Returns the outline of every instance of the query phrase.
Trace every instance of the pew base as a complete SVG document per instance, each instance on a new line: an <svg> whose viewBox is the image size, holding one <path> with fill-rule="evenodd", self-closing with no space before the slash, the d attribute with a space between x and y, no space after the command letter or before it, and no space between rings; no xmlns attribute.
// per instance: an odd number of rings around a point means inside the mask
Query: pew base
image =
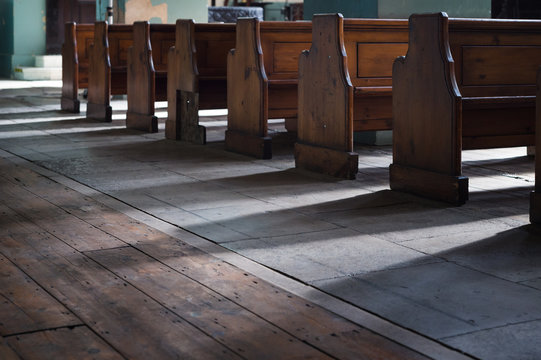
<svg viewBox="0 0 541 360"><path fill-rule="evenodd" d="M75 113L80 113L80 101L77 99L70 98L66 97L62 97L61 100L61 110L70 112Z"/></svg>
<svg viewBox="0 0 541 360"><path fill-rule="evenodd" d="M158 120L156 116L148 114L143 114L132 112L128 112L126 116L126 127L129 129L133 129L151 133L155 133L158 132Z"/></svg>
<svg viewBox="0 0 541 360"><path fill-rule="evenodd" d="M99 104L88 102L87 105L87 118L99 120L106 122L112 122L112 106L104 104Z"/></svg>
<svg viewBox="0 0 541 360"><path fill-rule="evenodd" d="M180 140L202 145L206 144L206 127L199 125L199 117L198 113L199 107L199 93L180 90L178 93L179 99L177 103L179 108L178 114L180 118L178 122L180 123Z"/></svg>
<svg viewBox="0 0 541 360"><path fill-rule="evenodd" d="M272 141L270 137L260 137L233 130L227 130L225 134L225 146L226 150L256 157L262 159L268 159L272 158Z"/></svg>
<svg viewBox="0 0 541 360"><path fill-rule="evenodd" d="M295 144L295 164L296 168L301 168L321 173L340 178L350 179L351 180L355 179L358 171L358 153L340 151L322 147L299 143Z"/></svg>
<svg viewBox="0 0 541 360"><path fill-rule="evenodd" d="M540 192L532 191L530 194L530 210L529 214L531 224L536 224L541 225L541 194Z"/></svg>
<svg viewBox="0 0 541 360"><path fill-rule="evenodd" d="M392 190L412 193L421 196L450 203L454 205L463 205L468 199L468 178L463 176L453 176L401 165L390 164L390 186Z"/></svg>

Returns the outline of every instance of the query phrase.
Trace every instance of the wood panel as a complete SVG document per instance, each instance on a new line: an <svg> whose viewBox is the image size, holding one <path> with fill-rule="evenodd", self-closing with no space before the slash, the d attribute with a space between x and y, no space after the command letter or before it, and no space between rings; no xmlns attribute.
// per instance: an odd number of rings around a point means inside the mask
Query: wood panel
<svg viewBox="0 0 541 360"><path fill-rule="evenodd" d="M461 163L461 149L470 149L533 145L535 129L535 91L536 71L541 59L541 21L504 21L494 20L448 19L444 13L430 15L415 15L410 18L410 46L406 60L397 61L393 70L393 111L394 115L393 152L393 164L391 168L391 188L405 190L436 199L462 204L467 200L467 183L462 176ZM441 182L449 181L449 176L457 178L448 184L447 190L433 191L428 182L442 175ZM449 95L453 103L446 105L445 100Z"/></svg>
<svg viewBox="0 0 541 360"><path fill-rule="evenodd" d="M351 179L355 178L358 166L355 160L358 156L352 152L353 131L388 130L392 128L392 66L394 58L405 53L407 48L408 29L406 21L394 20L378 20L356 19L336 20L336 15L313 17L321 22L322 29L313 29L314 39L318 36L318 44L313 43L311 49L301 61L309 59L310 65L303 70L302 80L304 89L298 91L303 97L299 99L299 123L303 121L302 130L299 124L299 140L296 146L296 166L306 168L334 176ZM343 99L348 98L350 90L353 96L349 102L343 103Z"/></svg>
<svg viewBox="0 0 541 360"><path fill-rule="evenodd" d="M390 185L392 190L403 190L408 188L410 192L425 194L432 190L441 194L453 193L448 200L460 204L466 201L462 196L464 183L461 178L461 154L462 104L460 94L454 79L454 62L449 49L447 28L448 18L442 14L434 15L415 15L410 18L410 37L408 53L406 57L399 58L395 61L393 69L393 163L390 169ZM431 169L432 175L416 178L420 173L415 169ZM440 185L436 188L428 186L427 182L436 180ZM432 196L442 196L432 192ZM431 101L426 101L429 95Z"/></svg>
<svg viewBox="0 0 541 360"><path fill-rule="evenodd" d="M358 168L358 155L353 153L353 87L347 74L347 59L343 42L343 19L341 14L323 16L315 15L313 19L313 41L310 50L302 53L299 63L299 103L298 140L295 146L295 162L296 166L341 177L354 178ZM316 153L317 147L326 148ZM335 74L342 75L338 78Z"/></svg>
<svg viewBox="0 0 541 360"><path fill-rule="evenodd" d="M171 139L188 141L200 144L206 143L206 129L199 124L198 109L214 109L227 107L227 87L226 83L227 65L227 57L230 49L234 47L235 41L235 24L196 24L191 20L178 20L176 26L176 42L169 55L169 84L167 93L168 103L168 117L166 123L166 138Z"/></svg>
<svg viewBox="0 0 541 360"><path fill-rule="evenodd" d="M157 118L154 114L155 110L156 72L154 68L152 47L150 41L150 23L146 22L135 22L133 25L133 46L129 48L128 52L127 71L127 80L128 108L126 116L126 127L133 129L150 132L158 132L158 122Z"/></svg>
<svg viewBox="0 0 541 360"><path fill-rule="evenodd" d="M541 224L541 146L536 145L534 154L535 158L535 185L533 190L530 195L530 199L529 218L531 223L536 224ZM541 66L538 69L536 80L536 102L535 127L536 125L535 140L535 144L541 144Z"/></svg>
<svg viewBox="0 0 541 360"><path fill-rule="evenodd" d="M62 110L76 113L80 113L80 102L78 98L78 94L79 88L88 88L88 69L89 65L88 56L88 50L93 42L94 32L94 26L89 24L82 25L78 25L74 23L66 23L64 33L64 43L62 47L62 85L61 108Z"/></svg>
<svg viewBox="0 0 541 360"><path fill-rule="evenodd" d="M260 22L256 19L238 19L236 33L236 46L229 54L227 64L227 86L228 130L226 131L225 146L228 150L251 155L261 158L272 158L270 139L267 132L268 126L267 122L268 114L268 80L264 69L263 56L259 35L260 31Z"/></svg>
<svg viewBox="0 0 541 360"><path fill-rule="evenodd" d="M298 58L300 51L309 48L311 41L311 22L260 22L256 19L248 20L237 21L237 47L230 55L228 61L228 129L226 133L226 149L264 159L272 157L271 139L268 135L268 118L286 118L289 130L296 129L297 106Z"/></svg>

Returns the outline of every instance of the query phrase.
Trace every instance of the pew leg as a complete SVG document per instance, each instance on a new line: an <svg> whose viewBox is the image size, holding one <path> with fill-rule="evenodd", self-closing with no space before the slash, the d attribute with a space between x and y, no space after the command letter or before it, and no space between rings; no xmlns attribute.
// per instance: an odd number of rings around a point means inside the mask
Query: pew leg
<svg viewBox="0 0 541 360"><path fill-rule="evenodd" d="M158 132L158 120L156 116L147 114L141 114L133 112L128 112L126 119L126 127L129 129L133 129L153 133Z"/></svg>
<svg viewBox="0 0 541 360"><path fill-rule="evenodd" d="M225 146L227 150L264 159L268 159L272 158L272 142L270 137L261 137L235 130L227 130L225 136Z"/></svg>
<svg viewBox="0 0 541 360"><path fill-rule="evenodd" d="M206 144L206 127L199 125L199 117L198 113L199 107L199 94L194 92L184 91L180 91L179 99L177 103L179 110L177 113L179 117L180 135L181 140L203 145Z"/></svg>
<svg viewBox="0 0 541 360"><path fill-rule="evenodd" d="M468 199L468 178L463 176L453 176L403 165L390 164L390 186L392 190L403 191L430 198L447 202L456 205L463 205Z"/></svg>
<svg viewBox="0 0 541 360"><path fill-rule="evenodd" d="M346 152L318 146L314 146L297 142L295 145L295 167L302 168L340 178L354 180L358 171L358 154L353 152Z"/></svg>
<svg viewBox="0 0 541 360"><path fill-rule="evenodd" d="M536 153L536 147L534 146L527 146L527 156L529 156L534 157Z"/></svg>
<svg viewBox="0 0 541 360"><path fill-rule="evenodd" d="M62 97L61 100L61 110L70 112L75 113L80 113L80 102L78 99L74 98Z"/></svg>
<svg viewBox="0 0 541 360"><path fill-rule="evenodd" d="M90 118L107 122L112 122L112 106L105 104L100 104L88 102L87 105L87 118Z"/></svg>

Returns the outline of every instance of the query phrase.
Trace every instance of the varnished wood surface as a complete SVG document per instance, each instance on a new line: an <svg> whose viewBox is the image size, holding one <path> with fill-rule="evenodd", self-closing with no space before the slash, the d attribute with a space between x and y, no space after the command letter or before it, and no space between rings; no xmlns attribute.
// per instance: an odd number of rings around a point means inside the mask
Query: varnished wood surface
<svg viewBox="0 0 541 360"><path fill-rule="evenodd" d="M176 29L175 46L171 48L169 53L167 98L168 102L168 118L166 122L166 138L170 139L187 141L200 144L206 143L206 129L199 124L198 109L222 109L227 107L227 87L226 83L227 73L227 57L230 49L235 48L235 24L195 24L193 20L177 20Z"/></svg>
<svg viewBox="0 0 541 360"><path fill-rule="evenodd" d="M237 44L235 50L230 53L228 60L228 128L226 135L226 149L261 158L272 158L271 140L268 135L268 118L295 119L287 122L292 129L296 129L297 105L298 60L301 52L309 48L312 41L311 22L261 22L256 19L240 19L237 23Z"/></svg>
<svg viewBox="0 0 541 360"><path fill-rule="evenodd" d="M297 166L339 177L353 179L357 171L356 156L353 152L353 131L384 130L392 130L392 65L395 58L406 53L408 36L408 25L406 21L392 20L344 19L338 15L314 15L313 26L313 41L310 50L305 52L301 58L299 76L299 101L298 142L295 153Z"/></svg>
<svg viewBox="0 0 541 360"><path fill-rule="evenodd" d="M127 53L133 42L133 25L118 24L108 25L105 21L95 22L94 42L90 48L89 61L89 79L87 113L87 117L108 122L112 121L112 109L110 105L110 96L118 94L127 94Z"/></svg>
<svg viewBox="0 0 541 360"><path fill-rule="evenodd" d="M393 147L393 164L391 168L391 188L409 191L426 196L462 205L467 199L467 184L462 183L461 150L500 147L529 146L534 144L535 122L535 90L537 68L541 62L541 21L516 22L496 20L450 19L444 13L439 14L413 15L410 19L410 42L407 56L396 61L393 70L393 110L394 118ZM428 183L438 176L441 184L447 191L437 191ZM430 171L431 176L417 176ZM442 195L454 192L452 196Z"/></svg>
<svg viewBox="0 0 541 360"><path fill-rule="evenodd" d="M10 301L0 304L1 314L11 313L13 321L4 323L1 329L0 354L28 359L41 358L45 353L53 358L134 359L171 358L225 359L230 358L284 359L291 358L386 359L425 359L422 356L288 293L180 241L134 220L51 180L1 158L0 163L0 249L1 294Z"/></svg>
<svg viewBox="0 0 541 360"><path fill-rule="evenodd" d="M311 49L302 53L299 63L299 97L298 137L295 150L295 163L296 167L314 170L336 176L354 178L358 168L358 156L353 153L353 86L347 73L347 60L343 40L343 16L337 15L316 15L313 19L313 39ZM323 151L341 154L333 156L324 156ZM315 145L320 145L322 151L316 152Z"/></svg>
<svg viewBox="0 0 541 360"><path fill-rule="evenodd" d="M94 38L94 24L87 24L65 23L65 37L62 49L62 88L61 109L67 111L76 113L80 113L80 102L78 99L78 89L88 87L89 55L89 50Z"/></svg>

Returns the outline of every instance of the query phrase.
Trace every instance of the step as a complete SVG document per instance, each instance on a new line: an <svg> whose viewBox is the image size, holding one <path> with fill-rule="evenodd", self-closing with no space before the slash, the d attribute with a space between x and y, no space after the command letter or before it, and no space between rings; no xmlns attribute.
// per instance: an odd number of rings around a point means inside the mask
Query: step
<svg viewBox="0 0 541 360"><path fill-rule="evenodd" d="M62 67L51 67L47 68L39 67L16 67L14 70L14 75L15 79L22 80L62 80Z"/></svg>
<svg viewBox="0 0 541 360"><path fill-rule="evenodd" d="M48 68L55 68L62 67L62 56L60 55L36 55L35 58L35 67Z"/></svg>

